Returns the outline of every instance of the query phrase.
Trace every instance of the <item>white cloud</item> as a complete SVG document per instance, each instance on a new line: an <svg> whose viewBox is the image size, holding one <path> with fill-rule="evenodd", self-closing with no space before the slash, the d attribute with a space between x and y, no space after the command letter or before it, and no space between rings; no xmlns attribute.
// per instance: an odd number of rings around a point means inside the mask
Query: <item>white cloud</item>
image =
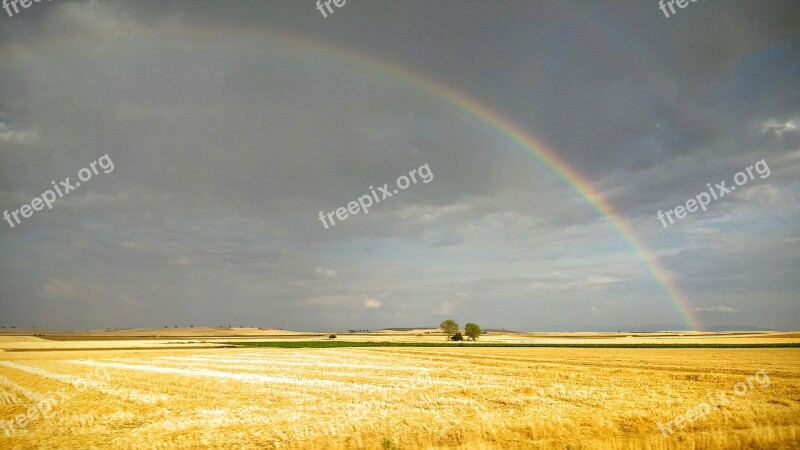
<svg viewBox="0 0 800 450"><path fill-rule="evenodd" d="M766 184L750 186L748 189L744 191L742 198L748 202L753 201L757 202L760 206L773 206L780 203L781 191L773 186Z"/></svg>
<svg viewBox="0 0 800 450"><path fill-rule="evenodd" d="M454 302L450 301L446 301L437 308L432 311L433 314L440 315L449 315L453 313L454 307Z"/></svg>
<svg viewBox="0 0 800 450"><path fill-rule="evenodd" d="M38 295L41 299L46 300L66 303L72 305L79 304L93 306L105 304L118 305L134 303L134 298L129 294L125 292L120 292L97 284L72 281L67 281L56 279L48 279L40 289Z"/></svg>
<svg viewBox="0 0 800 450"><path fill-rule="evenodd" d="M86 192L81 195L66 198L61 204L64 206L80 207L91 206L96 206L100 207L116 205L126 202L130 199L130 195L126 192L112 193L107 193Z"/></svg>
<svg viewBox="0 0 800 450"><path fill-rule="evenodd" d="M57 280L48 280L42 287L39 292L40 298L47 300L74 299L76 295L76 289L74 285L70 283Z"/></svg>
<svg viewBox="0 0 800 450"><path fill-rule="evenodd" d="M457 293L453 299L448 300L443 303L438 307L432 311L433 314L440 315L450 315L454 313L456 309L456 307L460 305L465 298L469 297L464 293Z"/></svg>
<svg viewBox="0 0 800 450"><path fill-rule="evenodd" d="M769 120L762 124L762 134L774 134L780 137L785 133L795 133L800 132L800 117L798 117L784 122L780 122L775 120Z"/></svg>
<svg viewBox="0 0 800 450"><path fill-rule="evenodd" d="M321 267L316 267L316 271L315 269L316 274L325 279L333 279L337 277L337 275L336 271L332 269L328 269Z"/></svg>
<svg viewBox="0 0 800 450"><path fill-rule="evenodd" d="M732 313L737 312L739 311L731 307L725 306L713 306L711 307L703 308L699 308L699 307L694 309L695 311L706 312L717 312Z"/></svg>
<svg viewBox="0 0 800 450"><path fill-rule="evenodd" d="M6 124L0 121L0 142L8 144L32 144L39 141L39 134L32 130L18 130L12 129Z"/></svg>
<svg viewBox="0 0 800 450"><path fill-rule="evenodd" d="M588 276L586 280L587 284L595 286L600 286L618 282L624 279L619 277L603 274L594 274Z"/></svg>
<svg viewBox="0 0 800 450"><path fill-rule="evenodd" d="M375 298L371 298L367 297L362 300L363 307L367 309L376 309L380 308L382 304L379 300Z"/></svg>

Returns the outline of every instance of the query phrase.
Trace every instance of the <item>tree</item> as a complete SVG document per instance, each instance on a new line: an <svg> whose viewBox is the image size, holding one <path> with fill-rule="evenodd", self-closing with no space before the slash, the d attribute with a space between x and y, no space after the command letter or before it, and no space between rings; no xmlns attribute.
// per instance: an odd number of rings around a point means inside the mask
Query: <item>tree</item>
<svg viewBox="0 0 800 450"><path fill-rule="evenodd" d="M457 323L453 319L444 320L441 324L439 328L446 334L448 341L452 335L453 335L457 332L459 327Z"/></svg>
<svg viewBox="0 0 800 450"><path fill-rule="evenodd" d="M480 326L474 323L467 323L465 326L465 335L473 340L473 341L477 339L482 333Z"/></svg>
<svg viewBox="0 0 800 450"><path fill-rule="evenodd" d="M461 333L460 332L456 332L450 339L450 340L455 341L463 341L464 339Z"/></svg>

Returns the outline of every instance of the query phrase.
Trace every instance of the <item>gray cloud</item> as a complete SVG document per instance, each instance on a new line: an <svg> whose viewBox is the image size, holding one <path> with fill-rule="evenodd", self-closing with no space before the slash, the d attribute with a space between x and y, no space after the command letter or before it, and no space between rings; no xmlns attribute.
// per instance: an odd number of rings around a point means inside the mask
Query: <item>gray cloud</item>
<svg viewBox="0 0 800 450"><path fill-rule="evenodd" d="M670 271L707 325L725 324L725 307L736 311L738 323L775 328L797 328L797 250L799 150L798 4L790 1L701 3L668 20L651 3L609 2L420 1L351 3L325 20L305 2L222 2L202 1L59 1L3 22L0 32L0 210L14 210L107 152L115 164L115 172L99 176L15 228L0 228L0 310L6 325L79 327L241 324L303 329L436 325L444 315L510 329L579 329L681 321L662 289L621 236L575 191L507 138L406 79L328 48L285 38L289 34L380 57L458 89L508 116L581 172ZM655 216L763 158L773 173L665 230ZM318 211L331 211L428 162L435 180L415 185L326 231L317 219Z"/></svg>

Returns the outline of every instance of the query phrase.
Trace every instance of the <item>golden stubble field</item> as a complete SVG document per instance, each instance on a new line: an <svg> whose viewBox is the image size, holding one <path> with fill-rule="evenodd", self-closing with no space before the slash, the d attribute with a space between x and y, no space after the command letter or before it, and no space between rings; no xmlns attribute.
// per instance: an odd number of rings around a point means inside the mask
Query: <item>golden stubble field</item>
<svg viewBox="0 0 800 450"><path fill-rule="evenodd" d="M487 449L548 448L672 449L800 448L800 349L590 349L568 348L341 348L319 349L194 348L183 350L28 351L0 353L0 449L108 449L274 449L395 449L440 448Z"/></svg>

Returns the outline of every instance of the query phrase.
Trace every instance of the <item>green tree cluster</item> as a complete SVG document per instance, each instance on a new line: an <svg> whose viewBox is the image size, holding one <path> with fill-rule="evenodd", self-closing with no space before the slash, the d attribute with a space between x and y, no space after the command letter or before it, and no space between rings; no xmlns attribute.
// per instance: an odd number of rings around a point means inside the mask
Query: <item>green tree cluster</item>
<svg viewBox="0 0 800 450"><path fill-rule="evenodd" d="M451 319L447 319L442 322L439 327L446 336L448 341L457 334L460 336L458 323ZM470 322L466 324L464 331L464 335L474 341L483 333L479 325Z"/></svg>

